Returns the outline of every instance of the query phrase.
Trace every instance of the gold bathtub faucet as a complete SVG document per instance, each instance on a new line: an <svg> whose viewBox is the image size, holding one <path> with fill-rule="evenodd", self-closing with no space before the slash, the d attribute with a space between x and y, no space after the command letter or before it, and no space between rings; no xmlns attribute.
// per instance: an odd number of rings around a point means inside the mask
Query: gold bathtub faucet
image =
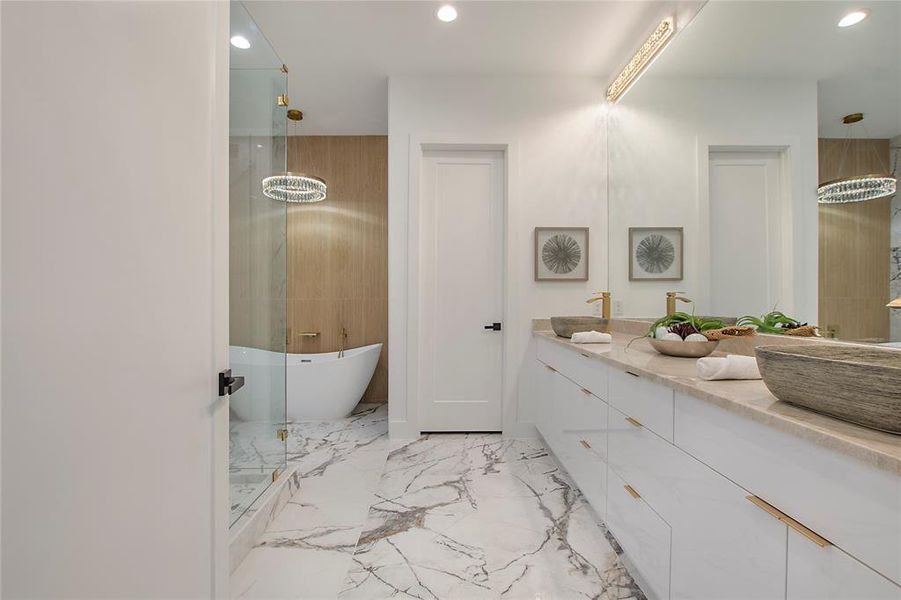
<svg viewBox="0 0 901 600"><path fill-rule="evenodd" d="M587 300L586 303L591 304L598 301L602 301L602 318L610 320L611 314L611 308L610 303L611 299L611 295L609 291L605 291L601 292L596 292L597 295Z"/></svg>
<svg viewBox="0 0 901 600"><path fill-rule="evenodd" d="M676 302L681 301L687 303L692 303L693 300L677 295L684 292L671 291L666 293L666 316L672 316L676 311Z"/></svg>

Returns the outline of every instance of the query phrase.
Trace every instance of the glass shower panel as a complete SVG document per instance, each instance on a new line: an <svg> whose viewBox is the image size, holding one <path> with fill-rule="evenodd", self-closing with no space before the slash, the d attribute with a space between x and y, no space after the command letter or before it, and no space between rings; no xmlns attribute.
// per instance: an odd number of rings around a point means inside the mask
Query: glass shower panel
<svg viewBox="0 0 901 600"><path fill-rule="evenodd" d="M287 76L281 67L281 62L261 35L240 3L232 3L232 34L244 37L252 44L247 50L233 48L230 75L230 252L229 259L230 367L234 376L245 376L245 386L230 397L230 483L231 523L235 522L284 470L286 462L286 392L285 388L286 328L286 204L263 196L261 184L263 177L286 171L286 107L279 104L279 97L286 94Z"/></svg>

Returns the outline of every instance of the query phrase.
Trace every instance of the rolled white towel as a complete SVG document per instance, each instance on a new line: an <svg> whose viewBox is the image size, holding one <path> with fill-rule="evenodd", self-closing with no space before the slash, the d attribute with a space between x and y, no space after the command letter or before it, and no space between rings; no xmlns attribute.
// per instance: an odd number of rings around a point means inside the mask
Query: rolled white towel
<svg viewBox="0 0 901 600"><path fill-rule="evenodd" d="M576 344L599 343L612 343L612 336L608 333L597 332L592 330L587 332L577 332L572 335L571 342Z"/></svg>
<svg viewBox="0 0 901 600"><path fill-rule="evenodd" d="M700 378L706 380L749 379L761 379L761 375L754 357L730 354L725 357L705 357L697 360L697 371Z"/></svg>

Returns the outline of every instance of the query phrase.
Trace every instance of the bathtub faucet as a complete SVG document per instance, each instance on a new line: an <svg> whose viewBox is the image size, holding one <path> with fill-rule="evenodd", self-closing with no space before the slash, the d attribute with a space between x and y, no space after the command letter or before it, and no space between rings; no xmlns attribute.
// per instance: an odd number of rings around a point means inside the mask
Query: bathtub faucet
<svg viewBox="0 0 901 600"><path fill-rule="evenodd" d="M347 340L347 332L346 327L342 326L340 335L339 340L339 347L338 358L343 358L344 356L345 348Z"/></svg>

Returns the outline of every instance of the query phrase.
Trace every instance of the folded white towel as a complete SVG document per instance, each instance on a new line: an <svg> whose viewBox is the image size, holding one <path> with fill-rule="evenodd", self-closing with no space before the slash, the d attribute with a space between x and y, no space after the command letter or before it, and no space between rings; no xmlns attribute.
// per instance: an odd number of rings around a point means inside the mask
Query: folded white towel
<svg viewBox="0 0 901 600"><path fill-rule="evenodd" d="M612 337L609 333L605 333L594 331L589 331L587 332L577 332L572 335L571 342L576 344L597 343L612 343Z"/></svg>
<svg viewBox="0 0 901 600"><path fill-rule="evenodd" d="M762 379L755 357L731 354L724 357L705 357L697 360L697 371L700 378L706 380L747 379Z"/></svg>

